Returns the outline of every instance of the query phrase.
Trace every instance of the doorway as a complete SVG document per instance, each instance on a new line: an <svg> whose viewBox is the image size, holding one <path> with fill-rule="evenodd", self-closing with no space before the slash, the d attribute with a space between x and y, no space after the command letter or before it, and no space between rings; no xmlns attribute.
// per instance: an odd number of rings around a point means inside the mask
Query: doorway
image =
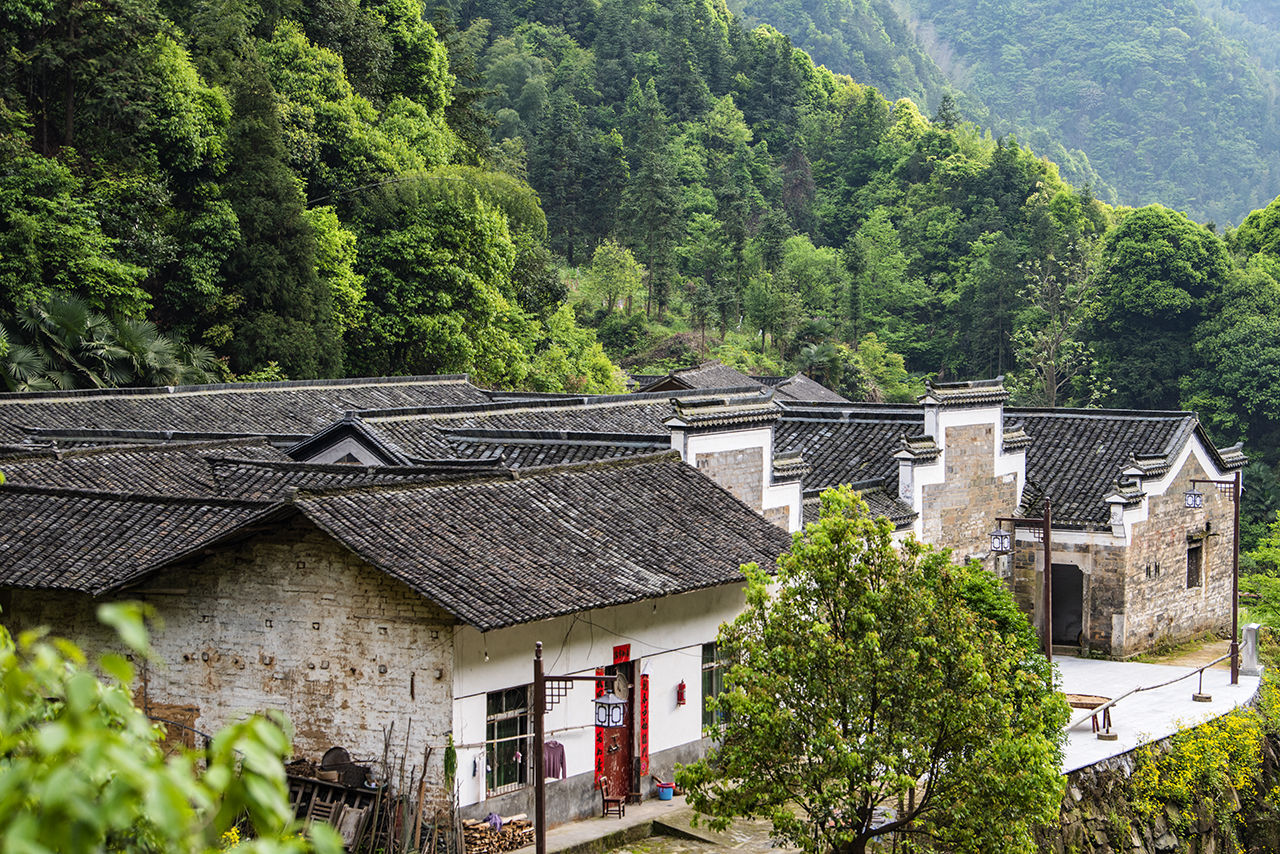
<svg viewBox="0 0 1280 854"><path fill-rule="evenodd" d="M1056 645L1080 646L1083 638L1083 572L1076 565L1054 564L1052 568L1052 642Z"/></svg>
<svg viewBox="0 0 1280 854"><path fill-rule="evenodd" d="M627 797L632 791L632 753L634 718L632 696L634 692L634 663L627 661L604 668L606 675L622 674L626 681L625 695L617 694L625 703L623 725L615 727L596 727L598 769L598 776L608 780L610 796Z"/></svg>

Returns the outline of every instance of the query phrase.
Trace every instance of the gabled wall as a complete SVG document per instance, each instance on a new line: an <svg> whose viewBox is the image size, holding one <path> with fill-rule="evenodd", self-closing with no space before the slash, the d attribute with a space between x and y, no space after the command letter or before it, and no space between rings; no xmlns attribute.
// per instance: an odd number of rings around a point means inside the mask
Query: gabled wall
<svg viewBox="0 0 1280 854"><path fill-rule="evenodd" d="M422 764L425 746L433 746L428 781L440 784L445 739L451 725L454 620L434 605L339 546L307 521L299 519L161 575L115 598L143 600L153 606L162 624L153 637L156 661L140 670L138 702L192 708L195 728L209 734L249 712L283 711L295 727L294 754L317 762L329 747L344 746L356 761L372 764L383 756L383 729L394 726L392 744L397 755L405 754L406 768ZM53 593L12 591L4 605L6 618L22 627L43 625L92 649L103 649L112 637L94 618L95 600Z"/></svg>

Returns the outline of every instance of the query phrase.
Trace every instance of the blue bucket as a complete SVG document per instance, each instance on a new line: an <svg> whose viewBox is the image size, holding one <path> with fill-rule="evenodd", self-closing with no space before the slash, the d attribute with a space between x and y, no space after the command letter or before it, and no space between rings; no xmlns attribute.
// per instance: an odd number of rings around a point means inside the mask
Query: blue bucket
<svg viewBox="0 0 1280 854"><path fill-rule="evenodd" d="M665 801L672 800L674 792L674 783L665 783L657 782L658 799Z"/></svg>

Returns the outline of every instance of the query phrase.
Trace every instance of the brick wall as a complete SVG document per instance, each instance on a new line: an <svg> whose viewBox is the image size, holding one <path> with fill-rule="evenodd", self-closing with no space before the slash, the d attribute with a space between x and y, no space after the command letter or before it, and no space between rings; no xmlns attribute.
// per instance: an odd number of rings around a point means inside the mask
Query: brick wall
<svg viewBox="0 0 1280 854"><path fill-rule="evenodd" d="M1164 642L1177 641L1207 631L1229 631L1231 611L1231 570L1233 535L1233 510L1230 495L1219 495L1212 486L1200 486L1205 493L1204 510L1191 511L1184 508L1183 492L1190 488L1190 478L1207 476L1192 456L1165 495L1151 497L1149 519L1134 525L1133 545L1128 552L1124 654L1131 654ZM1210 523L1211 535L1204 538L1200 587L1187 588L1187 533L1203 534L1206 521Z"/></svg>
<svg viewBox="0 0 1280 854"><path fill-rule="evenodd" d="M994 526L994 517L1001 515L1011 515L1016 501L1016 480L995 475L994 463L996 443L1001 440L992 424L947 427L945 439L945 483L924 485L921 510L922 540L940 547L954 548L958 559L976 552L986 552L989 545L989 533Z"/></svg>
<svg viewBox="0 0 1280 854"><path fill-rule="evenodd" d="M760 509L763 502L764 467L763 450L761 446L695 454L695 468L725 488L749 507ZM786 526L786 519L781 523Z"/></svg>
<svg viewBox="0 0 1280 854"><path fill-rule="evenodd" d="M164 572L123 597L152 603L163 625L153 637L158 660L147 667L138 697L152 703L195 707L195 728L211 733L245 713L273 709L285 712L295 726L294 754L317 761L330 746L343 746L360 762L382 757L384 728L394 724L393 750L405 753L405 734L409 735L406 766L422 766L424 746L433 744L429 780L441 781L444 738L452 725L453 620L428 601L339 546L305 520L298 520L185 566ZM101 649L111 637L93 618L95 602L87 597L13 591L4 604L6 619L23 627L43 624L91 649Z"/></svg>

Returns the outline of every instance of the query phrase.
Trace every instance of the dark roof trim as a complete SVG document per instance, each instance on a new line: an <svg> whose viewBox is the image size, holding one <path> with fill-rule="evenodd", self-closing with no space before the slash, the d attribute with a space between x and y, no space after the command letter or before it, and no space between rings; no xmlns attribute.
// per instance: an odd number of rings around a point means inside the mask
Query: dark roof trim
<svg viewBox="0 0 1280 854"><path fill-rule="evenodd" d="M357 418L344 416L344 418L324 428L307 438L285 449L285 453L296 459L313 456L326 450L346 439L350 439L359 444L380 460L386 466L402 466L410 463L410 458L397 447L374 433Z"/></svg>
<svg viewBox="0 0 1280 854"><path fill-rule="evenodd" d="M91 490L21 484L6 483L0 486L0 490L7 492L37 495L48 495L81 498L103 501L124 501L150 504L224 506L232 507L273 506L276 502L240 498L199 495L179 495L169 494L163 495L138 492L126 492L102 490Z"/></svg>
<svg viewBox="0 0 1280 854"><path fill-rule="evenodd" d="M515 444L521 443L544 444L571 442L583 444L633 446L670 446L670 434L619 433L584 431L520 430L472 428L445 428L440 428L441 435L448 440L461 442Z"/></svg>
<svg viewBox="0 0 1280 854"><path fill-rule="evenodd" d="M143 387L0 393L0 401L112 398L126 396L146 396L165 397L173 395L189 395L233 391L266 391L338 387L437 384L469 382L469 375L465 374L427 375L303 380L264 382L203 384L199 385Z"/></svg>
<svg viewBox="0 0 1280 854"><path fill-rule="evenodd" d="M215 450L225 448L239 448L249 446L270 446L266 437L246 436L211 440L202 440L153 444L123 444L60 448L56 446L31 446L28 451L21 446L6 446L16 451L2 459L6 463L20 463L25 461L47 459L75 459L107 454L115 454L125 451L135 453L165 453L177 450Z"/></svg>
<svg viewBox="0 0 1280 854"><path fill-rule="evenodd" d="M35 437L73 441L80 440L107 440L111 439L132 440L136 442L173 442L188 443L206 441L223 441L256 438L264 439L274 445L293 444L308 438L311 434L286 434L255 432L218 432L159 430L127 430L105 429L61 428L19 427L25 432Z"/></svg>
<svg viewBox="0 0 1280 854"><path fill-rule="evenodd" d="M713 397L736 393L764 395L766 391L757 386L715 389L710 395L706 389L693 389L685 391L586 396L567 398L503 401L499 403L451 405L354 410L347 414L371 420L383 419L387 420L419 416L513 412L524 410L533 410L615 405L622 406L639 403L667 401L673 397L684 398Z"/></svg>

